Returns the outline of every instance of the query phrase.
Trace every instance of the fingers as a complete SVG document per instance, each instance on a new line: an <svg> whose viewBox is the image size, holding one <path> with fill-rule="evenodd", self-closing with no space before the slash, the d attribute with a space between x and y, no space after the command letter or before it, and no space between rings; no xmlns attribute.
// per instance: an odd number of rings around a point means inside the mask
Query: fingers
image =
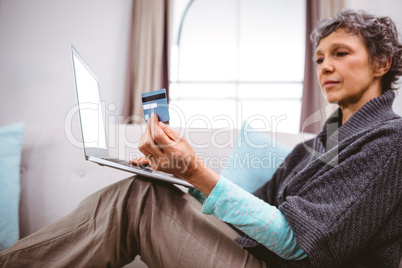
<svg viewBox="0 0 402 268"><path fill-rule="evenodd" d="M149 149L150 147L150 136L148 128L148 126L147 124L145 131L141 137L138 147L141 153L143 153L145 155L149 155L150 153Z"/></svg>
<svg viewBox="0 0 402 268"><path fill-rule="evenodd" d="M151 119L149 124L147 125L150 126L150 132L151 136L156 144L162 148L166 146L170 143L172 139L168 136L166 134L161 127L157 114L153 113L151 116Z"/></svg>
<svg viewBox="0 0 402 268"><path fill-rule="evenodd" d="M160 166L170 166L169 159L174 159L178 157L178 153L180 154L187 151L176 150L180 147L175 146L180 143L181 139L179 133L173 130L158 120L158 116L152 113L150 121L149 119L144 133L140 140L139 149L145 156L152 155L151 157L147 159L147 162L155 169ZM142 164L145 159L137 159L132 163L137 163Z"/></svg>
<svg viewBox="0 0 402 268"><path fill-rule="evenodd" d="M135 165L148 165L149 163L148 158L144 157L140 157L140 158L130 160L130 164L131 163Z"/></svg>
<svg viewBox="0 0 402 268"><path fill-rule="evenodd" d="M170 140L175 141L179 140L180 138L180 133L172 129L166 125L162 122L159 122L159 125L163 132L167 135Z"/></svg>
<svg viewBox="0 0 402 268"><path fill-rule="evenodd" d="M153 160L160 155L160 151L159 149L155 149L156 144L153 144L153 140L149 138L149 132L146 128L146 130L141 138L140 143L138 148L144 155L145 156L135 159L131 160L130 162L136 165L143 166L149 165L153 168L155 168L155 164Z"/></svg>
<svg viewBox="0 0 402 268"><path fill-rule="evenodd" d="M164 156L164 149L171 145L172 140L166 135L159 124L158 117L154 112L151 116L151 119L147 120L147 125L144 133L140 141L139 146L139 150L146 156L151 154L157 158ZM164 127L168 128L167 126Z"/></svg>

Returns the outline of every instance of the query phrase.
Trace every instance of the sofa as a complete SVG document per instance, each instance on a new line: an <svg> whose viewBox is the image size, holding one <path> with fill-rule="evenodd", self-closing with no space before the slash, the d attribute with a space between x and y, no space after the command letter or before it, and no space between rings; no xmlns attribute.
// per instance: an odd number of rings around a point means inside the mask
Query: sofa
<svg viewBox="0 0 402 268"><path fill-rule="evenodd" d="M85 160L81 142L79 126L51 125L29 125L25 127L21 160L21 188L19 213L20 237L22 238L53 222L72 211L85 197L106 186L133 175L132 174L107 167L103 167ZM201 157L217 172L221 172L224 166L219 159L226 159L234 149L239 132L237 129L204 129L188 128L186 129L178 129ZM145 125L120 125L108 127L107 133L110 153L122 159L134 158L141 155L137 148L140 137L145 128ZM274 140L291 148L298 143L313 136L309 134L272 133L268 132L263 134ZM137 257L135 261L125 267L148 267Z"/></svg>

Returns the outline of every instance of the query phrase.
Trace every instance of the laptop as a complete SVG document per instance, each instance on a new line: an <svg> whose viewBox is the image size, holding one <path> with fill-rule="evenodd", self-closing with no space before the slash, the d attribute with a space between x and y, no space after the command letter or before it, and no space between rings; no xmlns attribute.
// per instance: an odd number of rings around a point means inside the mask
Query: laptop
<svg viewBox="0 0 402 268"><path fill-rule="evenodd" d="M171 174L153 170L151 167L139 166L132 164L128 161L118 159L110 156L106 139L106 131L103 119L103 115L99 90L99 85L98 80L85 61L73 46L71 46L74 73L75 85L79 110L79 114L85 159L103 166L107 166L113 168L129 172L146 177L152 180L161 181L179 185L190 188L194 188L194 186L182 179Z"/></svg>

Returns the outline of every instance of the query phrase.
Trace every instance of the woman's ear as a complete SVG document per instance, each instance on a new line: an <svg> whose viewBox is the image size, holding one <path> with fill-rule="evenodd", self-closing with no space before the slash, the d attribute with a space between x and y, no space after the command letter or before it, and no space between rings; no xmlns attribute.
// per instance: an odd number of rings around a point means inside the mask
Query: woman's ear
<svg viewBox="0 0 402 268"><path fill-rule="evenodd" d="M374 65L374 75L377 77L381 77L385 75L388 71L390 68L392 63L392 59L391 57L387 57L385 60L381 61L376 61Z"/></svg>

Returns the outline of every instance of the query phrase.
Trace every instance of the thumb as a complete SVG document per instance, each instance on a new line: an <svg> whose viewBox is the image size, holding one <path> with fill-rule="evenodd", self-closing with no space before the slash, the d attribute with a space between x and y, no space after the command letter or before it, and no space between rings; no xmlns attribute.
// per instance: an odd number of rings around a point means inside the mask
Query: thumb
<svg viewBox="0 0 402 268"><path fill-rule="evenodd" d="M159 124L164 133L172 140L175 141L178 139L179 139L180 135L178 132L172 129L160 121L159 120Z"/></svg>

